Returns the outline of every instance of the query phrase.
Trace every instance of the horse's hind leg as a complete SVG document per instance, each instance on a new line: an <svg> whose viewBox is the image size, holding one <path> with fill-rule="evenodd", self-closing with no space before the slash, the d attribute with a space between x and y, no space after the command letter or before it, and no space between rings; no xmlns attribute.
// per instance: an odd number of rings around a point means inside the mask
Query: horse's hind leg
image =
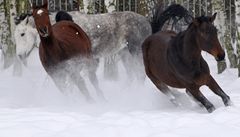
<svg viewBox="0 0 240 137"><path fill-rule="evenodd" d="M172 94L170 89L169 88L166 84L157 82L157 84L155 84L160 91L167 96L172 103L177 106L181 106L181 105L178 101L177 103L176 97Z"/></svg>
<svg viewBox="0 0 240 137"><path fill-rule="evenodd" d="M96 90L97 95L103 99L104 100L106 100L104 96L103 91L100 89L99 84L98 77L97 79L96 73L99 62L99 60L94 60L92 66L91 64L88 68L88 73L89 79L92 84Z"/></svg>
<svg viewBox="0 0 240 137"><path fill-rule="evenodd" d="M152 74L147 73L148 76L155 85L162 93L166 95L173 104L177 106L181 106L180 105L176 100L176 98L171 92L171 91L167 85L158 80L153 76L152 75Z"/></svg>
<svg viewBox="0 0 240 137"><path fill-rule="evenodd" d="M231 105L231 101L230 98L221 88L213 78L211 75L207 84L208 87L217 95L221 97L226 107L227 106Z"/></svg>
<svg viewBox="0 0 240 137"><path fill-rule="evenodd" d="M192 88L187 88L187 89L191 95L205 107L209 113L213 112L215 109L214 105L210 102L208 100L201 92L199 89L199 87L196 87Z"/></svg>
<svg viewBox="0 0 240 137"><path fill-rule="evenodd" d="M162 93L166 95L173 104L177 106L181 106L180 105L176 100L176 98L171 92L171 91L166 84L156 78L151 72L148 65L148 63L145 59L147 58L144 58L145 68L146 73L147 75L154 84Z"/></svg>

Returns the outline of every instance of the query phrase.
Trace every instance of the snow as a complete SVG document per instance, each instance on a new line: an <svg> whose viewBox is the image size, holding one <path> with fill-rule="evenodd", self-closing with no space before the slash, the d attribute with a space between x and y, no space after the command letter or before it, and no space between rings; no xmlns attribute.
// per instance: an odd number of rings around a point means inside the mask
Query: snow
<svg viewBox="0 0 240 137"><path fill-rule="evenodd" d="M81 94L73 88L72 93L66 94L60 93L41 66L37 49L30 55L28 67L24 68L23 77L12 77L12 68L1 71L0 84L0 137L209 137L215 136L222 137L238 137L240 133L240 80L237 76L237 70L233 69L228 69L221 75L216 74L216 63L213 57L203 52L203 54L210 66L212 74L218 83L231 98L234 105L230 107L225 107L219 97L215 95L206 87L200 88L206 96L217 108L214 112L210 114L204 109L200 107L194 102L181 90L174 92L179 96L178 100L182 105L177 107L170 103L164 95L158 91L148 78L143 85L136 82L131 82L126 80L127 76L120 62L119 67L122 75L119 81L106 81L103 77L103 65L102 63L97 73L100 81L100 85L107 99L106 102L99 100L95 94L93 87L87 82L92 96L95 98L95 103L91 103L85 102Z"/></svg>

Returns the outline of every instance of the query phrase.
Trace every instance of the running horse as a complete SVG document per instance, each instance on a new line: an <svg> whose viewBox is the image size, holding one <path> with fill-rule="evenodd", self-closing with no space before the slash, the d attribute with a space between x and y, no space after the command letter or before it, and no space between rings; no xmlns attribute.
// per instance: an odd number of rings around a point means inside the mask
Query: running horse
<svg viewBox="0 0 240 137"><path fill-rule="evenodd" d="M78 25L71 21L62 21L58 22L53 25L51 25L49 17L47 7L48 9L48 1L44 0L44 5L40 6L33 5L33 16L37 31L40 37L40 41L39 52L41 62L44 68L48 74L53 80L59 89L63 92L66 90L66 79L68 78L76 85L86 98L88 100L92 100L84 82L84 80L80 74L80 71L86 68L89 73L89 78L93 85L96 89L98 94L103 98L103 94L98 85L97 77L95 73L96 65L95 67L96 61L92 58L91 45L90 40L86 34Z"/></svg>
<svg viewBox="0 0 240 137"><path fill-rule="evenodd" d="M217 61L224 60L225 54L219 42L217 34L217 30L213 24L216 16L216 12L213 16L203 16L195 18L192 18L192 22L191 22L186 30L179 33L175 33L174 31L160 31L163 24L158 24L155 22L164 22L173 15L168 13L174 13L178 12L186 15L187 13L183 11L183 7L179 5L172 5L160 14L157 12L155 13L154 18L152 25L153 30L154 34L148 37L144 42L142 46L143 55L145 70L147 75L159 90L169 97L172 102L176 103L175 97L172 93L168 86L179 88L185 88L187 93L199 102L206 108L209 113L213 112L215 109L214 105L202 94L199 88L204 85L208 86L215 94L221 97L226 107L231 104L230 97L224 92L211 75L207 62L204 59L201 54L202 51L205 51L209 53L214 56Z"/></svg>

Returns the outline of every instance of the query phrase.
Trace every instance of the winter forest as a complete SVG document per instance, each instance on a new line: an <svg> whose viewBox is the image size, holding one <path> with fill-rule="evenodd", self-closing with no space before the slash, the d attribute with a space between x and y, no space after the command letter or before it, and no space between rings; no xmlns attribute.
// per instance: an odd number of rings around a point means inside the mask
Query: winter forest
<svg viewBox="0 0 240 137"><path fill-rule="evenodd" d="M214 136L223 137L238 137L240 133L240 9L240 0L0 0L0 137L140 137L210 137ZM167 31L172 30L181 34L191 27L184 17L191 16L191 24L196 25L194 17L209 16L208 20L216 27L216 34L219 41L219 47L223 50L225 58L221 61L206 48L201 50L198 57L205 61L198 63L192 62L193 68L189 69L181 66L175 68L183 70L184 74L179 74L180 78L184 77L180 83L189 80L194 84L182 84L191 86L183 88L179 86L169 86L152 75L166 76L167 82L174 78L161 68L159 50L152 50L152 58L149 57L148 48L143 48L144 44L153 42L145 42L153 33L153 22L162 16L155 18L159 10L161 14L173 4L178 4L187 10L188 15L169 19L165 21L160 30ZM74 45L75 39L63 39L72 36L71 27L75 29L73 34L85 39L88 46L86 52L87 59L73 58L69 59L70 53L78 53L77 49L64 50L61 44L70 43ZM53 31L52 35L62 40L53 39L54 46L60 46L62 56L58 56L58 50L49 53L43 46L52 43L44 39ZM207 63L206 71L210 71L210 78L205 81L205 75L199 79L191 79L186 76L192 76L192 70L196 64L200 66L199 75L205 72L204 68ZM45 13L45 8L47 8L50 25L44 28L38 24L37 19ZM65 29L64 22L69 23L71 29L62 31L56 35L57 29L48 30L54 26L62 23ZM182 13L166 12L175 16ZM61 59L56 67L50 66ZM58 16L58 11L64 11L62 16ZM150 65L155 66L150 75ZM214 29L204 30L210 34ZM71 24L77 24L80 28L71 26ZM178 57L173 57L173 60L178 60ZM61 19L65 14L67 18ZM80 57L85 56L82 52ZM171 58L166 57L168 62ZM203 20L207 18L197 18ZM56 59L52 54L56 54ZM166 69L172 69L172 66Z"/></svg>

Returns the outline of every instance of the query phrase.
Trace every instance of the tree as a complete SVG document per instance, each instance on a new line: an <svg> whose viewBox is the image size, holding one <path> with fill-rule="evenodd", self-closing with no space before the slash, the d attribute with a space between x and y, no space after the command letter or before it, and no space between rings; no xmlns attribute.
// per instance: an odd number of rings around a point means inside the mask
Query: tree
<svg viewBox="0 0 240 137"><path fill-rule="evenodd" d="M216 24L217 29L221 31L218 31L218 35L220 39L220 43L225 43L224 42L224 36L226 28L224 27L225 19L225 15L226 17L224 10L224 5L223 0L215 0L212 5L213 5L214 12L218 12L217 17L215 21L215 26ZM217 63L218 73L222 73L226 68L227 67L225 59L224 61L218 62ZM221 45L224 46L223 44ZM224 48L226 47L222 47Z"/></svg>
<svg viewBox="0 0 240 137"><path fill-rule="evenodd" d="M237 60L238 66L237 64L238 70L238 75L240 78L240 37L239 26L236 26L237 33L236 44L236 48L237 58L238 62ZM236 4L235 8L236 6L235 12L240 10L240 0L236 0L235 6ZM240 13L236 14L236 23L239 24L240 24L239 20L240 22L240 14L238 14Z"/></svg>
<svg viewBox="0 0 240 137"><path fill-rule="evenodd" d="M15 44L14 40L13 33L15 27L14 20L14 15L16 15L16 4L15 6L16 1L14 0L3 0L1 4L1 18L5 19L3 20L1 20L0 28L1 34L1 42L3 50L3 68L7 68L13 64L15 60L15 52L16 54L15 48Z"/></svg>
<svg viewBox="0 0 240 137"><path fill-rule="evenodd" d="M236 42L237 54L237 58L238 62L237 60L238 65L237 63L238 73L238 77L240 77L240 33L238 29L237 34Z"/></svg>
<svg viewBox="0 0 240 137"><path fill-rule="evenodd" d="M236 68L237 66L237 61L236 56L234 52L234 49L232 45L232 34L231 36L232 32L231 34L232 27L231 29L232 25L232 21L231 23L232 18L231 13L232 10L231 9L232 0L226 0L225 3L225 11L226 17L225 22L226 30L224 35L225 37L225 43L226 49L228 56L228 58L230 62L230 67L232 68Z"/></svg>

